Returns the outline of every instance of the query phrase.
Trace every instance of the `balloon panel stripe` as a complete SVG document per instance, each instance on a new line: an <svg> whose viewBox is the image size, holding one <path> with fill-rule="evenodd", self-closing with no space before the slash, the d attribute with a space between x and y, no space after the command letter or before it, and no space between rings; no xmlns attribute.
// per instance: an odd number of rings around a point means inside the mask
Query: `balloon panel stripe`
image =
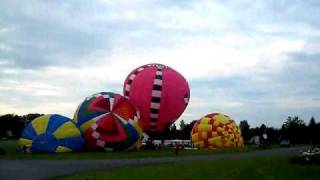
<svg viewBox="0 0 320 180"><path fill-rule="evenodd" d="M189 94L186 94L184 98L184 99L186 106L189 102Z"/></svg>
<svg viewBox="0 0 320 180"><path fill-rule="evenodd" d="M155 114L159 114L159 109L155 109L151 108L150 111L151 113Z"/></svg>
<svg viewBox="0 0 320 180"><path fill-rule="evenodd" d="M156 126L158 120L159 114L160 106L162 91L162 76L163 74L162 69L161 67L157 67L157 69L154 81L153 82L153 87L151 95L152 95L151 99L150 110L150 116L149 120L150 124L149 125L151 130L154 130Z"/></svg>
<svg viewBox="0 0 320 180"><path fill-rule="evenodd" d="M158 114L150 113L150 117L153 118L158 118Z"/></svg>
<svg viewBox="0 0 320 180"><path fill-rule="evenodd" d="M131 85L134 80L140 71L141 71L146 67L142 67L138 69L137 69L133 72L132 73L129 77L129 78L126 83L125 86L125 91L124 96L127 97L128 97L130 93Z"/></svg>
<svg viewBox="0 0 320 180"><path fill-rule="evenodd" d="M159 97L152 97L151 101L153 102L160 103L160 99L162 98Z"/></svg>
<svg viewBox="0 0 320 180"><path fill-rule="evenodd" d="M157 122L157 118L150 118L150 122Z"/></svg>
<svg viewBox="0 0 320 180"><path fill-rule="evenodd" d="M156 90L161 91L162 89L162 85L154 84L153 86L153 90Z"/></svg>

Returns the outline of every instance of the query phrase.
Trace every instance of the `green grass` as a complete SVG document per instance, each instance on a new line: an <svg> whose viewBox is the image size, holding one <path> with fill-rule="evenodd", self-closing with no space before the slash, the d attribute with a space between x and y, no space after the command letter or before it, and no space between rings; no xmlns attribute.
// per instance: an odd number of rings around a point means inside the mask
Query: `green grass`
<svg viewBox="0 0 320 180"><path fill-rule="evenodd" d="M17 147L16 141L10 141L0 141L0 147L6 151L6 155L0 155L1 159L59 159L104 159L127 158L147 158L175 156L173 149L168 148L164 148L157 150L142 150L138 151L120 152L89 152L67 153L45 154L21 154L16 151ZM210 150L182 150L179 152L179 156L197 155L210 154L233 153L256 150L258 148L250 147L245 147L241 148L228 149Z"/></svg>
<svg viewBox="0 0 320 180"><path fill-rule="evenodd" d="M199 161L188 163L174 163L158 165L135 167L127 167L106 171L95 171L87 173L83 173L76 175L59 178L63 180L71 180L75 179L80 180L97 180L101 179L134 180L150 179L155 180L185 180L189 179L193 180L216 179L236 180L241 179L257 179L261 180L266 179L266 180L285 179L295 180L308 179L320 179L320 166L312 165L303 165L305 166L290 163L290 157L274 157L270 158L257 158L233 160L205 161Z"/></svg>

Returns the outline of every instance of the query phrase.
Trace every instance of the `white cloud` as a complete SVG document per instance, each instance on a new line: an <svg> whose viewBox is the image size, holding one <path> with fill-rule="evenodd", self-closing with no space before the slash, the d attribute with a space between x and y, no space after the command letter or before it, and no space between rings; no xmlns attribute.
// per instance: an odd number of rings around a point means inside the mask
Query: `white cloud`
<svg viewBox="0 0 320 180"><path fill-rule="evenodd" d="M13 63L9 63L11 62L7 59L0 58L0 66L6 66L11 64Z"/></svg>
<svg viewBox="0 0 320 180"><path fill-rule="evenodd" d="M13 48L10 46L6 44L0 43L0 51L8 52L13 51Z"/></svg>
<svg viewBox="0 0 320 180"><path fill-rule="evenodd" d="M56 87L47 82L34 82L30 81L24 82L10 82L10 80L8 84L8 81L5 85L5 86L0 87L0 92L3 91L9 92L22 94L28 96L32 95L33 96L39 97L52 96L56 97L57 96L62 96L63 93L64 95L63 89L60 87Z"/></svg>
<svg viewBox="0 0 320 180"><path fill-rule="evenodd" d="M149 2L145 0L97 0L98 2L110 4L126 4L124 5L133 4L140 3Z"/></svg>
<svg viewBox="0 0 320 180"><path fill-rule="evenodd" d="M9 32L11 32L15 29L11 28L0 28L0 37L7 34Z"/></svg>
<svg viewBox="0 0 320 180"><path fill-rule="evenodd" d="M284 64L288 53L300 51L303 48L304 44L303 40L290 40L278 38L255 39L250 37L235 35L229 35L231 36L215 37L206 37L202 36L198 37L191 37L181 40L179 44L172 48L164 48L150 49L147 51L136 49L134 53L126 49L119 49L113 52L113 54L110 58L110 66L115 67L115 69L124 69L124 67L132 67L152 62L162 63L170 66L179 71L189 79L196 79L216 77L247 73L250 71L257 73L257 71L264 71L267 67L269 72L275 70L279 71ZM130 71L128 68L125 70Z"/></svg>
<svg viewBox="0 0 320 180"><path fill-rule="evenodd" d="M122 84L127 75L135 68L141 65L154 62L166 64L172 67L186 76L188 80L197 79L207 79L246 73L254 69L254 73L266 70L263 68L268 67L269 72L280 67L285 63L286 53L298 51L303 48L303 41L299 40L290 40L273 38L270 40L256 40L249 37L237 35L230 35L232 36L207 38L205 37L189 37L183 40L181 44L171 49L164 47L160 49L150 49L150 51L146 51L138 49L134 53L127 49L117 48L107 54L99 53L95 55L88 57L92 62L90 66L86 65L77 67L48 67L34 71L26 70L5 69L2 73L9 74L19 74L28 77L21 80L25 83L13 87L7 86L5 90L9 91L13 89L17 92L28 94L32 93L34 97L53 96L65 96L67 102L74 104L81 102L84 97L99 91L112 91L116 90L121 94ZM237 101L228 99L223 89L221 90L214 88L214 92L219 94L220 98L216 99L217 96L210 97L209 100L192 97L187 114L197 109L201 109L225 111L226 109L243 107L244 103ZM61 106L56 106L56 111L61 111ZM50 98L51 102L58 102L54 98ZM267 81L263 75L260 79ZM196 114L193 119L200 115ZM206 86L204 91L208 91ZM39 110L43 110L39 105ZM182 117L188 118L184 114ZM72 100L69 95L71 92ZM108 87L117 85L114 87L110 88ZM193 87L199 89L200 87Z"/></svg>
<svg viewBox="0 0 320 180"><path fill-rule="evenodd" d="M192 107L194 109L200 109L206 107L206 108L208 107L213 109L216 108L235 108L239 107L244 106L244 103L239 101L235 101L224 99L223 97L219 98L211 99L208 100L207 98L199 98L195 97L190 99L190 107Z"/></svg>
<svg viewBox="0 0 320 180"><path fill-rule="evenodd" d="M0 12L3 17L11 17L2 21L4 28L0 28L0 38L4 40L0 45L0 101L1 113L13 112L18 113L38 112L72 114L77 105L87 96L100 91L122 92L122 83L131 70L141 65L154 62L165 64L177 70L189 80L192 94L189 106L181 118L196 119L209 112L217 111L243 118L253 117L250 107L266 104L262 108L271 108L275 104L278 109L310 108L319 107L316 100L294 98L286 94L287 82L275 80L291 62L290 54L302 52L318 53L320 32L317 24L305 16L297 22L293 19L309 13L303 11L295 12L291 9L299 5L289 2L291 11L282 6L284 14L273 3L259 2L222 2L214 1L172 2L136 0L132 1L124 0L101 0L94 4L80 3L74 4L49 2L24 4L14 9L14 13L7 13L17 4L2 3L4 11ZM250 81L247 83L235 83L236 88L220 79L235 77L239 78L231 81ZM315 89L315 85L305 83L306 87ZM279 94L286 96L281 100L277 101ZM206 85L193 83L205 81ZM255 91L267 89L261 93ZM24 69L27 63L29 69ZM255 92L258 97L254 97Z"/></svg>
<svg viewBox="0 0 320 180"><path fill-rule="evenodd" d="M54 114L59 114L72 118L73 114L77 107L77 104L65 102L54 102L47 101L43 102L36 102L28 105L31 105L28 107L25 106L29 104L25 102L23 103L12 104L8 104L5 102L0 102L0 114L10 113L21 114L35 113ZM56 108L59 107L58 109Z"/></svg>
<svg viewBox="0 0 320 180"><path fill-rule="evenodd" d="M2 69L1 73L9 75L19 74L19 71L15 69L5 68L7 69ZM1 62L0 64L1 66ZM6 64L5 62L4 64Z"/></svg>
<svg viewBox="0 0 320 180"><path fill-rule="evenodd" d="M225 28L228 26L225 20L228 14L227 10L223 5L213 2L199 2L197 3L193 3L190 8L183 9L178 7L172 7L168 9L161 9L154 12L156 19L156 24L163 28L170 29L182 29L191 30L212 29L210 30L217 29ZM219 16L215 15L219 13Z"/></svg>
<svg viewBox="0 0 320 180"><path fill-rule="evenodd" d="M315 108L320 108L320 99L311 98L307 97L289 97L291 98L287 98L279 99L276 103L277 107L285 109L298 109Z"/></svg>

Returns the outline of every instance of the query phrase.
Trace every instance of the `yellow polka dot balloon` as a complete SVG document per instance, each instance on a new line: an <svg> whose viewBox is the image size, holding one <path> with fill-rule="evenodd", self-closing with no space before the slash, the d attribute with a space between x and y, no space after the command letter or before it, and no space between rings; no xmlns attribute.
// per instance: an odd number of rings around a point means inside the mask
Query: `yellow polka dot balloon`
<svg viewBox="0 0 320 180"><path fill-rule="evenodd" d="M192 142L194 146L203 149L210 149L223 148L238 147L243 146L243 139L241 135L241 131L233 120L229 116L219 113L213 113L205 116L196 122L191 132Z"/></svg>

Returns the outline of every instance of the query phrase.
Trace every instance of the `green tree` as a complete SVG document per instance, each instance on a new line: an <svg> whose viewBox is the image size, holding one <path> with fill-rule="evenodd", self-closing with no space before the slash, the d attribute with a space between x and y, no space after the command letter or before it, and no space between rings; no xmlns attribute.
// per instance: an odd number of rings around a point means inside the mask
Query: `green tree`
<svg viewBox="0 0 320 180"><path fill-rule="evenodd" d="M319 137L318 139L319 133L318 128L316 127L318 127L316 122L314 118L315 117L311 117L311 118L308 125L307 129L308 129L307 133L308 135L308 139L311 143L315 144L313 143L318 143Z"/></svg>
<svg viewBox="0 0 320 180"><path fill-rule="evenodd" d="M176 125L173 123L174 124L170 125L169 129L171 130L169 131L176 131L177 129Z"/></svg>
<svg viewBox="0 0 320 180"><path fill-rule="evenodd" d="M191 139L191 132L193 127L196 122L196 120L193 121L189 123L185 124L185 126L182 130L180 139L189 140Z"/></svg>
<svg viewBox="0 0 320 180"><path fill-rule="evenodd" d="M306 134L306 126L303 120L302 120L297 116L293 116L295 117L288 116L287 120L286 120L282 126L281 130L282 132L282 137L289 140L294 145L297 143L306 143L308 142L308 138Z"/></svg>
<svg viewBox="0 0 320 180"><path fill-rule="evenodd" d="M260 135L264 134L265 132L266 134L267 126L264 124L262 124L259 129L259 131Z"/></svg>
<svg viewBox="0 0 320 180"><path fill-rule="evenodd" d="M180 130L183 130L184 129L186 125L184 121L185 120L181 120L179 126L180 126Z"/></svg>
<svg viewBox="0 0 320 180"><path fill-rule="evenodd" d="M278 144L279 142L279 134L280 136L279 132L279 129L277 129L273 127L267 127L266 132L266 133L268 137L268 142L271 144Z"/></svg>
<svg viewBox="0 0 320 180"><path fill-rule="evenodd" d="M25 124L22 117L14 114L7 114L0 116L0 124L1 122L0 129L0 137L17 138L19 138L24 128Z"/></svg>
<svg viewBox="0 0 320 180"><path fill-rule="evenodd" d="M247 121L248 120L242 120L244 121L240 121L239 127L241 131L242 136L245 142L249 141L251 139L250 126Z"/></svg>

